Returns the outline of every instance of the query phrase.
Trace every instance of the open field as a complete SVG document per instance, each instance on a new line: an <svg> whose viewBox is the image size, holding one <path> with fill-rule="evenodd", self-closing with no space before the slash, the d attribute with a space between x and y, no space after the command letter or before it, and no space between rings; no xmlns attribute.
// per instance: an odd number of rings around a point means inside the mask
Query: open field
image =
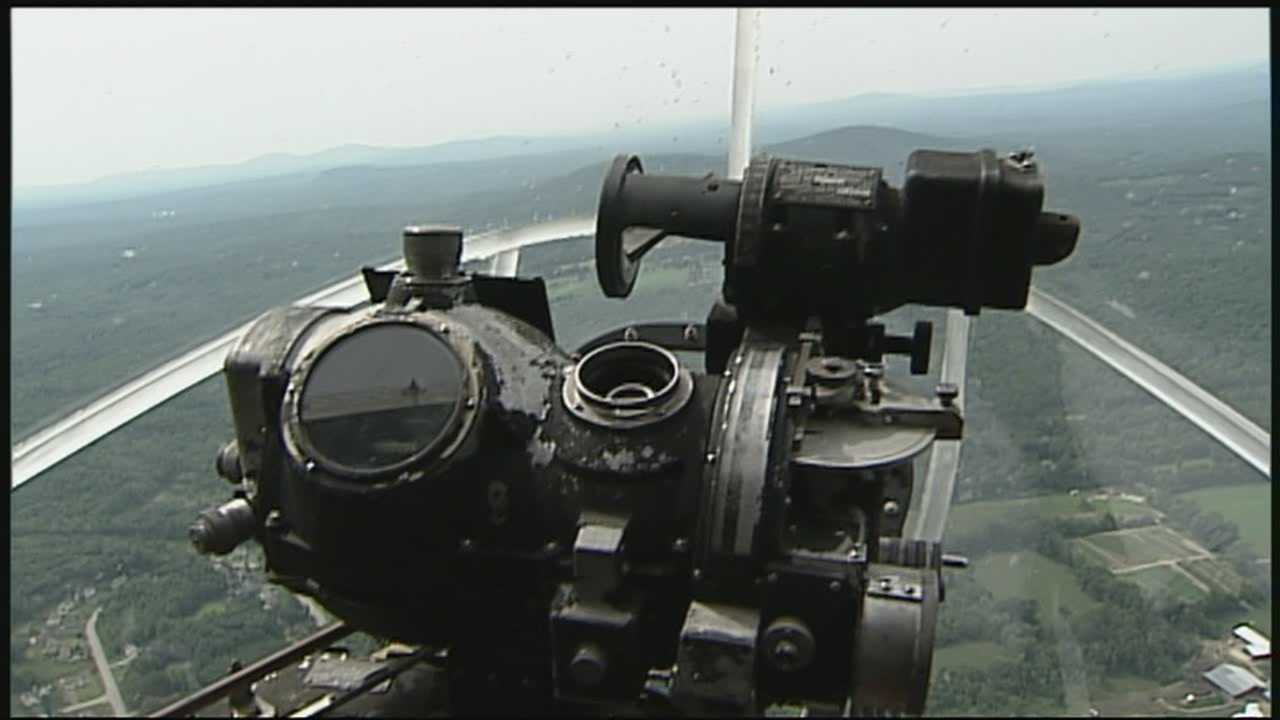
<svg viewBox="0 0 1280 720"><path fill-rule="evenodd" d="M1089 505L1098 510L1111 513L1121 527L1140 518L1159 518L1161 513L1148 505L1119 498L1115 497L1102 500L1088 500Z"/></svg>
<svg viewBox="0 0 1280 720"><path fill-rule="evenodd" d="M933 661L933 672L936 673L940 670L962 668L987 668L1001 661L1016 659L1007 647L988 641L972 641L952 644L944 647L936 648Z"/></svg>
<svg viewBox="0 0 1280 720"><path fill-rule="evenodd" d="M1090 507L1085 501L1064 493L1009 500L986 501L954 505L950 510L946 532L946 536L963 536L986 529L991 523L1002 518L1018 516L1024 517L1029 514L1042 516L1048 518L1090 511Z"/></svg>
<svg viewBox="0 0 1280 720"><path fill-rule="evenodd" d="M1215 487L1183 493L1179 497L1195 502L1206 512L1216 512L1235 524L1239 529L1242 541L1250 545L1254 551L1263 557L1271 557L1271 530L1272 524L1271 501L1271 485L1267 482Z"/></svg>
<svg viewBox="0 0 1280 720"><path fill-rule="evenodd" d="M984 557L976 563L975 574L980 583L998 599L1015 598L1037 600L1042 612L1055 600L1062 606L1068 607L1075 614L1092 608L1097 603L1084 594L1077 579L1070 569L1035 552L1016 552L1012 553L993 553Z"/></svg>

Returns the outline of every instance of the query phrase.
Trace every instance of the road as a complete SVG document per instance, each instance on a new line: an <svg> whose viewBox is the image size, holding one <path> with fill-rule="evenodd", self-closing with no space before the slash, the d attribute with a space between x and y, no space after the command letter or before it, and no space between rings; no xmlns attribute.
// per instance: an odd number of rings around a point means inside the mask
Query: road
<svg viewBox="0 0 1280 720"><path fill-rule="evenodd" d="M220 371L227 354L252 323L246 323L120 386L56 422L32 434L13 446L11 491L92 443L153 408ZM494 267L500 271L514 270L519 248L564 238L594 233L595 218L570 217L509 230L501 230L475 235L465 241L462 262L496 256ZM293 304L303 306L351 307L368 299L362 276L358 276L333 285L298 300ZM403 260L387 264L382 269L402 269Z"/></svg>
<svg viewBox="0 0 1280 720"><path fill-rule="evenodd" d="M102 681L106 696L111 705L113 712L116 716L127 716L127 711L102 647L96 632L96 622L102 608L98 608L93 613L87 622L85 628L85 636L90 648L93 659Z"/></svg>
<svg viewBox="0 0 1280 720"><path fill-rule="evenodd" d="M100 704L108 702L108 697L104 694L93 699L57 710L59 715L66 715Z"/></svg>

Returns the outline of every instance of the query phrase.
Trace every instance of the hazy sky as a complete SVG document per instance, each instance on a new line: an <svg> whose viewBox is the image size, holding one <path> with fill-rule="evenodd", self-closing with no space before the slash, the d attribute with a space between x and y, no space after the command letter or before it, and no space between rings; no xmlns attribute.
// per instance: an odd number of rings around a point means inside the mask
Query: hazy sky
<svg viewBox="0 0 1280 720"><path fill-rule="evenodd" d="M14 182L19 185L77 182L133 170L233 162L272 152L308 153L347 143L411 146L499 134L556 134L719 115L728 126L733 10L479 10L133 9L12 11ZM952 9L764 10L760 29L758 107L786 105L872 92L934 93L985 87L1033 86L1115 76L1165 73L1268 59L1268 10L1142 9L968 10Z"/></svg>

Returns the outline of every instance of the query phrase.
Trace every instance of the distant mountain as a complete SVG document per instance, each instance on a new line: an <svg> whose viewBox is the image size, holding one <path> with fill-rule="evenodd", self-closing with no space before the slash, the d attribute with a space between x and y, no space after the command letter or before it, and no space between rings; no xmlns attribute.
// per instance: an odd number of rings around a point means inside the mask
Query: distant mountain
<svg viewBox="0 0 1280 720"><path fill-rule="evenodd" d="M806 105L758 110L754 135L756 146L766 146L840 126L890 126L938 136L980 138L1022 136L1031 138L1088 127L1119 129L1140 124L1194 123L1212 113L1215 125L1224 120L1253 127L1263 118L1269 123L1270 69L1265 63L1240 67L1181 74L1172 77L1105 79L1055 89L981 92L954 96L926 97L880 92ZM407 167L449 162L466 162L571 151L606 157L616 152L724 154L729 144L724 117L671 124L639 125L577 136L506 136L450 142L422 147L381 147L351 144L305 155L274 153L239 163L130 173L76 185L13 188L14 209L45 209L140 197L161 193L355 166ZM875 143L857 142L860 152L876 152ZM905 144L944 148L916 138ZM906 158L904 153L884 166L890 169ZM788 152L804 153L804 147L788 147ZM882 137L894 147L906 147Z"/></svg>
<svg viewBox="0 0 1280 720"><path fill-rule="evenodd" d="M849 122L907 127L920 132L966 135L1025 130L1049 131L1073 129L1095 125L1117 125L1186 119L1232 105L1270 101L1270 68L1267 63L1145 79L1103 79L1052 89L995 92L936 97L921 97L875 93L797 107L758 112L758 124L784 128L797 135Z"/></svg>
<svg viewBox="0 0 1280 720"><path fill-rule="evenodd" d="M242 162L186 168L141 171L110 176L82 184L21 187L14 188L14 205L20 208L45 208L117 200L151 194L237 182L354 165L402 166L444 162L470 161L556 151L583 146L579 139L542 138L511 136L449 142L430 146L402 148L349 144L309 154L271 153Z"/></svg>

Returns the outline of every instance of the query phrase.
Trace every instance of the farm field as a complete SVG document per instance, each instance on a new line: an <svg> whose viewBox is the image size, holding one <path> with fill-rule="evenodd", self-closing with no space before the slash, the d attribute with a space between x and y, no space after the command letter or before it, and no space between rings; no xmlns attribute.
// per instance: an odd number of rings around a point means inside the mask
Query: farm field
<svg viewBox="0 0 1280 720"><path fill-rule="evenodd" d="M1178 600L1193 601L1205 595L1205 591L1186 575L1175 567L1167 566L1157 566L1122 576L1127 580L1137 583L1149 597L1170 596Z"/></svg>
<svg viewBox="0 0 1280 720"><path fill-rule="evenodd" d="M1180 567L1210 586L1216 586L1229 593L1238 593L1244 581L1226 564L1214 559L1202 559L1180 562Z"/></svg>
<svg viewBox="0 0 1280 720"><path fill-rule="evenodd" d="M1271 487L1268 481L1208 488L1184 493L1178 496L1197 503L1205 512L1216 512L1237 525L1243 542L1247 543L1262 557L1271 558Z"/></svg>
<svg viewBox="0 0 1280 720"><path fill-rule="evenodd" d="M1197 557L1200 553L1188 545L1180 535L1164 527L1147 527L1131 530L1123 530L1091 535L1076 541L1081 544L1091 546L1109 559L1111 570L1118 571L1163 561Z"/></svg>

